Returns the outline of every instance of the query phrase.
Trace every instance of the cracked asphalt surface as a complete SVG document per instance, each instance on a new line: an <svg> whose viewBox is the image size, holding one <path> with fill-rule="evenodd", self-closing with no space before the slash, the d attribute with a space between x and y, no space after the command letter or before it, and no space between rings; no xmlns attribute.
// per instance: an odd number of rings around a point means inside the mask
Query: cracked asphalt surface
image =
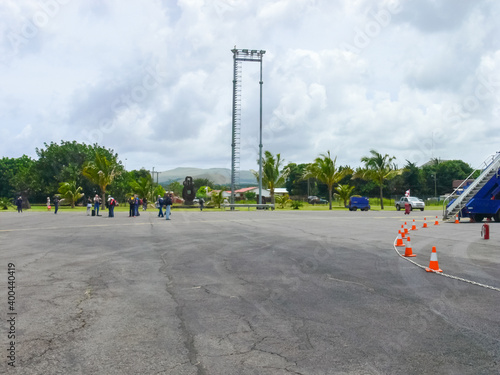
<svg viewBox="0 0 500 375"><path fill-rule="evenodd" d="M398 212L292 211L174 212L170 222L157 218L154 211L133 219L118 211L115 218L87 217L85 213L63 210L58 213L0 213L0 263L2 268L0 310L2 322L0 374L120 374L243 375L290 374L317 375L348 374L500 374L500 292L426 272L400 257L392 246L403 220L415 218L419 230L410 233L415 262L428 266L432 245L437 247L440 268L447 273L500 289L500 223L490 223L491 241L480 239L480 224L445 224L433 226L434 215L427 229L421 229L423 218L430 212L412 213L409 218ZM16 264L16 368L7 365L7 263Z"/></svg>

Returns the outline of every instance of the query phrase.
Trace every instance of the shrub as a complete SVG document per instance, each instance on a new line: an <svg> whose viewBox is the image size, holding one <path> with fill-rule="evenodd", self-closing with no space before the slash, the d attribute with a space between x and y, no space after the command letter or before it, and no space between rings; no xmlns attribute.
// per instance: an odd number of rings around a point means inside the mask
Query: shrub
<svg viewBox="0 0 500 375"><path fill-rule="evenodd" d="M0 199L0 207L2 210L6 210L10 207L13 206L11 200L8 198L3 197L1 198Z"/></svg>

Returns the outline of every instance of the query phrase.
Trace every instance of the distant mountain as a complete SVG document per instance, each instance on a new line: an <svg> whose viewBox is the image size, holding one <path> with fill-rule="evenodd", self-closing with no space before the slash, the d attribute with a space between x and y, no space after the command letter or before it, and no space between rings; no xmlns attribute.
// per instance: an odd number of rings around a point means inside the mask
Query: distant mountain
<svg viewBox="0 0 500 375"><path fill-rule="evenodd" d="M181 167L159 173L158 178L158 183L167 183L177 181L182 183L186 176L190 176L194 179L199 178L206 178L212 181L216 184L225 185L230 185L231 181L231 170L227 168L210 168L208 169ZM250 170L240 170L240 185L246 185L257 184L257 181L253 174Z"/></svg>

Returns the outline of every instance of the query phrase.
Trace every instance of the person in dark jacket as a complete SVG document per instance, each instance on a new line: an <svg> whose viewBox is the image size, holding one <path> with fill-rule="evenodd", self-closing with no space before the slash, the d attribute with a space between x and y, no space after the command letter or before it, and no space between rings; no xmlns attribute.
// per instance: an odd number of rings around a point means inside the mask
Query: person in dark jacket
<svg viewBox="0 0 500 375"><path fill-rule="evenodd" d="M54 196L53 200L54 202L54 209L55 207L54 213L57 214L59 206L60 200L58 196Z"/></svg>
<svg viewBox="0 0 500 375"><path fill-rule="evenodd" d="M138 206L139 208L139 201L140 201L137 195L134 195L135 203L135 216L140 216Z"/></svg>
<svg viewBox="0 0 500 375"><path fill-rule="evenodd" d="M135 200L133 196L131 197L130 197L128 201L129 205L129 217L135 217Z"/></svg>
<svg viewBox="0 0 500 375"><path fill-rule="evenodd" d="M18 213L22 213L22 205L23 201L21 196L20 196L16 199L16 203L15 201L17 207Z"/></svg>

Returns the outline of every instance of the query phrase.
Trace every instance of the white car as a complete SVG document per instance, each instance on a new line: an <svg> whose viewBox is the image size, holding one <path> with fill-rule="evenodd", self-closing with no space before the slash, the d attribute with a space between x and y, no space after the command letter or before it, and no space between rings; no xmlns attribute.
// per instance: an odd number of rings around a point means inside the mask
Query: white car
<svg viewBox="0 0 500 375"><path fill-rule="evenodd" d="M419 209L424 212L425 205L424 201L416 197L401 197L399 201L396 202L395 206L398 211L402 208L405 208L405 204L409 203L410 204L410 208L411 210L415 209Z"/></svg>

